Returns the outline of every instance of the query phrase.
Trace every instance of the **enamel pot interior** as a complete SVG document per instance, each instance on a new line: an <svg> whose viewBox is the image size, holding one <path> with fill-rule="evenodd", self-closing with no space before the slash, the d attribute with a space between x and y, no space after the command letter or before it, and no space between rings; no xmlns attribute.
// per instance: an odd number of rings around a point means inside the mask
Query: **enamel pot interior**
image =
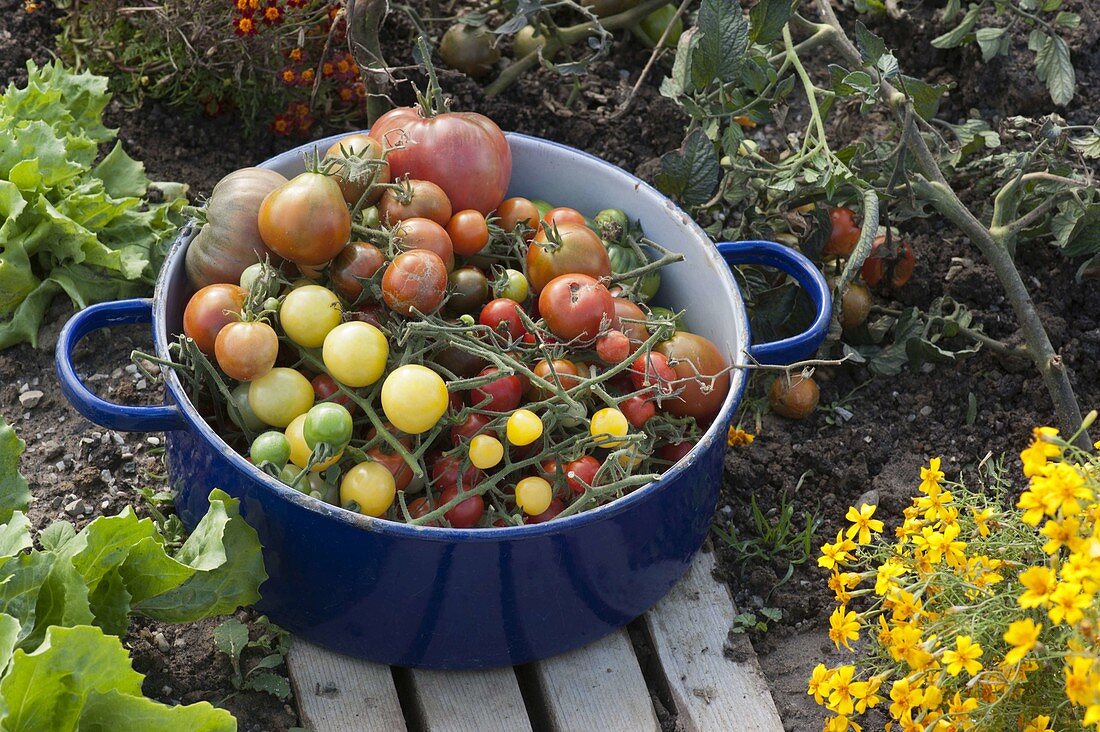
<svg viewBox="0 0 1100 732"><path fill-rule="evenodd" d="M393 665L444 668L478 668L520 664L573 649L621 627L656 603L684 573L706 536L718 497L726 428L744 388L745 371L735 369L724 409L694 451L654 483L598 509L541 525L473 530L415 527L357 515L306 496L270 478L228 447L194 410L174 372L168 375L167 390L182 410L189 429L168 433L166 458L181 517L190 528L204 514L208 492L217 486L241 500L241 512L261 537L268 576L258 608L291 632L343 653ZM617 167L569 147L512 133L513 172L509 194L544 199L589 213L613 206L640 220L648 237L685 256L685 260L663 270L660 303L687 310L687 329L712 339L733 363L742 363L749 336L745 308L726 264L701 229L656 190ZM169 337L180 331L184 306L192 292L184 274L184 254L194 232L186 228L172 248L157 286L153 318L154 337L159 354L167 358ZM324 151L338 136L285 153L263 164L291 177L304 169L302 153L316 146Z"/></svg>

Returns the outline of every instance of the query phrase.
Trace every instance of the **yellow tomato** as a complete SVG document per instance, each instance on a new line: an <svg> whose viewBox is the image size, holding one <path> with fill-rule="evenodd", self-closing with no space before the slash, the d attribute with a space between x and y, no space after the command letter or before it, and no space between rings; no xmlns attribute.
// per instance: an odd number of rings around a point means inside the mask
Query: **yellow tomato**
<svg viewBox="0 0 1100 732"><path fill-rule="evenodd" d="M537 515L546 511L549 507L553 497L553 490L551 484L542 477L527 477L518 482L515 489L516 504L528 515Z"/></svg>
<svg viewBox="0 0 1100 732"><path fill-rule="evenodd" d="M378 518L387 512L395 497L396 487L393 475L385 466L378 462L368 461L356 465L347 472L340 483L340 503L343 508Z"/></svg>
<svg viewBox="0 0 1100 732"><path fill-rule="evenodd" d="M285 428L295 418L306 413L313 405L315 395L310 381L297 370L277 366L263 376L252 381L248 384L247 402L255 416L267 425Z"/></svg>
<svg viewBox="0 0 1100 732"><path fill-rule="evenodd" d="M532 443L542 435L544 427L541 418L532 411L525 409L518 409L509 416L506 429L508 442L518 446L524 446Z"/></svg>
<svg viewBox="0 0 1100 732"><path fill-rule="evenodd" d="M504 453L504 446L498 439L489 435L478 434L471 439L469 447L469 455L471 463L476 467L483 470L494 467L502 461Z"/></svg>
<svg viewBox="0 0 1100 732"><path fill-rule="evenodd" d="M340 324L342 315L339 300L333 292L319 285L305 285L292 290L286 295L279 309L278 315L280 324L287 337L299 345L308 348L316 348L322 346L328 333Z"/></svg>
<svg viewBox="0 0 1100 732"><path fill-rule="evenodd" d="M381 403L386 417L398 430L410 434L418 434L428 431L437 424L444 414L449 404L449 398L445 382L437 373L426 367L414 364L399 366L386 377L381 390Z"/></svg>
<svg viewBox="0 0 1100 732"><path fill-rule="evenodd" d="M375 326L365 322L353 321L338 325L327 334L323 343L322 357L326 368L334 379L349 387L357 388L371 385L383 375L389 353L388 343L384 334Z"/></svg>
<svg viewBox="0 0 1100 732"><path fill-rule="evenodd" d="M629 424L624 414L618 409L609 407L598 411L591 417L590 433L600 447L611 448L619 447L626 443L622 440L614 439L625 436L629 430Z"/></svg>

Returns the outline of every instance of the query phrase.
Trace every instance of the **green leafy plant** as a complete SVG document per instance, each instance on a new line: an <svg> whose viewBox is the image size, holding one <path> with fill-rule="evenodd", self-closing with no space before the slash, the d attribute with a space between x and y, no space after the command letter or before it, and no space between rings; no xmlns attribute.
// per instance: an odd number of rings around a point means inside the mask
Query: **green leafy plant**
<svg viewBox="0 0 1100 732"><path fill-rule="evenodd" d="M257 534L240 518L237 501L218 489L210 493L210 509L178 551L170 555L152 519L138 519L130 507L115 516L97 518L79 531L67 521L54 522L34 537L25 511L31 493L17 466L25 445L5 422L0 423L0 730L37 729L56 731L83 729L235 730L233 716L204 702L183 706L167 706L142 696L142 675L133 670L128 653L117 636L126 632L131 613L166 622L186 622L228 613L259 598L258 587L266 578Z"/></svg>
<svg viewBox="0 0 1100 732"><path fill-rule="evenodd" d="M258 638L250 639L248 626L232 616L214 629L213 636L216 648L228 657L233 669L232 681L234 688L266 692L282 700L290 698L292 692L287 678L272 671L284 664L290 641L290 634L270 622L264 615L254 623L261 629ZM259 659L245 667L242 660L243 653L252 648L262 654Z"/></svg>
<svg viewBox="0 0 1100 732"><path fill-rule="evenodd" d="M177 183L150 183L142 164L128 156L117 141L103 158L97 151L115 140L115 131L102 126L102 113L109 99L106 78L70 72L59 62L40 67L28 61L28 82L22 89L11 84L0 98L0 255L0 349L25 341L35 343L40 324L53 298L63 293L79 308L100 301L148 293L163 256L163 246L182 222L180 210L186 202L186 187Z"/></svg>

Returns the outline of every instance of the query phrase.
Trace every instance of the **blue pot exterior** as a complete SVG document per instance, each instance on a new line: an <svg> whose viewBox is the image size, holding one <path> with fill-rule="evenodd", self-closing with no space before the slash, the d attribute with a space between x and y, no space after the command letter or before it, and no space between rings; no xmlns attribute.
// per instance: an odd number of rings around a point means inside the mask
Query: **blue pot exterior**
<svg viewBox="0 0 1100 732"><path fill-rule="evenodd" d="M167 258L153 299L99 304L74 315L58 339L57 366L63 390L76 409L95 422L117 429L167 430L168 471L182 521L191 529L205 513L208 493L217 486L240 500L242 516L259 532L268 575L258 608L289 631L339 652L393 665L438 668L483 668L519 664L555 655L592 641L628 623L654 605L684 573L706 537L720 490L726 431L747 382L743 370L732 371L730 393L718 417L692 452L655 482L599 509L539 525L471 530L411 526L353 514L295 491L258 470L221 440L190 403L175 372L168 372L166 407L130 407L99 401L79 381L70 357L78 339L95 328L151 319L158 356L169 358L168 342L181 327L183 309L191 293L182 263L193 232L185 226ZM546 141L510 134L514 163L511 195L541 197L578 208L618 207L640 216L648 235L685 254L686 262L668 270L661 293L690 312L693 329L716 343L736 366L754 354L770 364L793 360L816 350L828 325L829 295L821 274L796 252L771 242L724 243L715 248L691 220L647 184L590 155ZM819 311L809 333L773 344L750 346L747 313L726 263L778 265L807 288ZM300 172L302 147L264 163L289 176ZM338 137L312 143L323 150Z"/></svg>

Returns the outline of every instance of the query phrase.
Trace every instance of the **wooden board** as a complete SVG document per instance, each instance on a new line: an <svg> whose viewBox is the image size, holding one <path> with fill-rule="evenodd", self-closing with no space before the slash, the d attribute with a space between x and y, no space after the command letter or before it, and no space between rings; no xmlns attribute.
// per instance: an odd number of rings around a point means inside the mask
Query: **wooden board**
<svg viewBox="0 0 1100 732"><path fill-rule="evenodd" d="M688 732L710 732L714 730L736 730L740 732L782 732L783 726L750 644L743 638L743 647L734 649L736 662L725 657L724 648L737 611L726 586L713 580L714 556L708 552L699 555L686 576L645 618L654 644L654 651L661 661L680 722Z"/></svg>
<svg viewBox="0 0 1100 732"><path fill-rule="evenodd" d="M414 700L425 729L429 732L531 732L531 726L514 670L508 668L479 671L447 671L416 669L411 671Z"/></svg>
<svg viewBox="0 0 1100 732"><path fill-rule="evenodd" d="M563 732L661 732L649 693L628 635L624 629L579 649L533 664L533 673L538 685L540 699L545 708L545 717L551 729Z"/></svg>
<svg viewBox="0 0 1100 732"><path fill-rule="evenodd" d="M287 664L301 716L301 725L317 732L402 732L407 729L390 667L337 654L300 639L295 639L288 654Z"/></svg>

